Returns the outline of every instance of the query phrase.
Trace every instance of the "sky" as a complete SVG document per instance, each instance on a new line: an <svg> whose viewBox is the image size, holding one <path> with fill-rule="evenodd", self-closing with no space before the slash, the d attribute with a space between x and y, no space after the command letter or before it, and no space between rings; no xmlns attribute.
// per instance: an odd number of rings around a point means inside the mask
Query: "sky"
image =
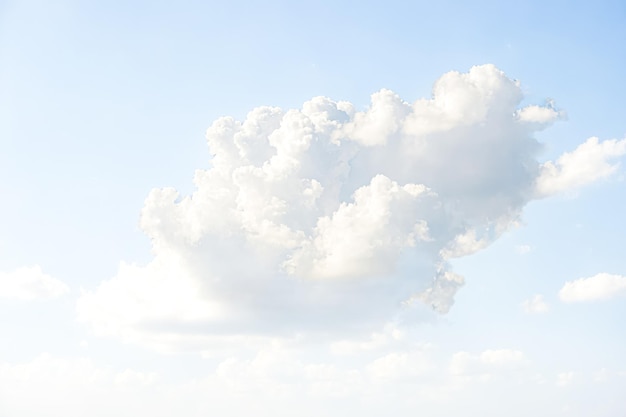
<svg viewBox="0 0 626 417"><path fill-rule="evenodd" d="M623 416L626 411L626 337L623 329L626 312L626 175L625 68L626 7L622 1L430 2L242 2L151 1L119 2L0 0L0 287L0 417L63 416L321 416Z"/></svg>

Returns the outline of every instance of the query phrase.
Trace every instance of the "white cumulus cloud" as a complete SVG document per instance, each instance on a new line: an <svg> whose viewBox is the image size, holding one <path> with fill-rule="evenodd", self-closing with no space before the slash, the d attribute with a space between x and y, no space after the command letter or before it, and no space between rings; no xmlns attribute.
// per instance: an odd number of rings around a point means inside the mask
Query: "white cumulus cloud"
<svg viewBox="0 0 626 417"><path fill-rule="evenodd" d="M422 351L416 350L409 352L396 352L390 353L371 362L366 368L371 377L381 379L399 379L419 376L433 370L434 365L426 353Z"/></svg>
<svg viewBox="0 0 626 417"><path fill-rule="evenodd" d="M539 127L546 127L558 120L562 120L566 117L565 112L561 110L555 110L553 101L547 101L546 106L531 105L523 108L517 111L516 114L519 120L527 123L531 123L535 124Z"/></svg>
<svg viewBox="0 0 626 417"><path fill-rule="evenodd" d="M600 273L591 277L578 279L573 281L566 282L559 292L559 296L562 301L570 303L573 302L585 302L603 300L626 295L626 276L604 273Z"/></svg>
<svg viewBox="0 0 626 417"><path fill-rule="evenodd" d="M567 371L569 372L562 372L557 375L557 378L556 385L560 387L564 387L569 386L574 383L575 383L578 376L577 372L571 371Z"/></svg>
<svg viewBox="0 0 626 417"><path fill-rule="evenodd" d="M449 364L449 370L450 374L460 377L483 381L491 380L500 375L520 370L528 366L530 363L522 351L510 349L491 349L486 350L479 354L472 354L468 352L462 351L455 353L452 357Z"/></svg>
<svg viewBox="0 0 626 417"><path fill-rule="evenodd" d="M563 116L552 104L519 108L523 96L520 85L491 64L471 68L467 73L451 72L443 75L434 85L432 97L409 102L386 89L372 95L370 107L360 112L353 104L324 97L313 98L298 109L284 110L270 106L253 109L243 121L227 117L216 120L207 131L211 166L195 171L195 192L186 196L169 187L150 191L141 214L141 228L151 239L154 259L146 265L122 264L116 276L82 293L77 305L79 319L101 334L163 347L208 346L222 339L307 334L375 333L393 322L407 321L424 304L443 314L449 310L465 278L449 269L449 260L481 251L517 222L524 206L537 195L538 178L547 178L550 164L541 166L536 157L541 147L533 134ZM603 149L601 155L617 155L608 142L593 144ZM570 163L558 160L554 177L560 177Z"/></svg>
<svg viewBox="0 0 626 417"><path fill-rule="evenodd" d="M525 301L521 304L525 312L531 314L538 314L548 312L550 307L541 294L536 294L531 298Z"/></svg>
<svg viewBox="0 0 626 417"><path fill-rule="evenodd" d="M564 154L555 162L547 162L542 165L540 174L537 180L537 192L539 196L547 196L561 192L578 188L609 176L618 169L618 162L611 162L617 158L626 154L626 139L618 140L614 139L600 142L598 138L592 137L572 151Z"/></svg>
<svg viewBox="0 0 626 417"><path fill-rule="evenodd" d="M9 298L21 300L27 300L46 299L58 297L69 292L69 287L63 282L44 273L39 265L29 267L24 267L18 268L10 272L0 272L0 298Z"/></svg>

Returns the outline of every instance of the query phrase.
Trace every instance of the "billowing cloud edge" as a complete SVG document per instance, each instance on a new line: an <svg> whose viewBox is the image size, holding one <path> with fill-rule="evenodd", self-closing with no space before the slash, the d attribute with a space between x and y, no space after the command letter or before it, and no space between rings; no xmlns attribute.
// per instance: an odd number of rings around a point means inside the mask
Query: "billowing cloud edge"
<svg viewBox="0 0 626 417"><path fill-rule="evenodd" d="M449 269L449 261L484 249L517 222L526 203L609 177L617 168L615 160L625 153L626 141L590 139L555 162L540 163L536 158L542 147L532 135L566 116L551 103L518 108L523 96L519 84L492 65L472 67L468 73L449 72L434 84L433 97L409 103L387 89L373 94L370 107L360 112L350 103L317 96L296 111L264 106L251 111L243 122L227 117L216 120L207 132L212 167L195 171L196 192L183 197L173 188L151 190L141 214L140 228L151 238L154 259L146 265L121 264L118 274L94 290L83 290L76 305L79 320L89 324L97 334L161 347L210 346L225 340L294 336L304 333L330 334L347 330L368 334L393 322L409 322L424 304L443 314L450 309L464 278Z"/></svg>
<svg viewBox="0 0 626 417"><path fill-rule="evenodd" d="M599 273L595 275L587 278L581 278L571 281L566 282L561 289L558 294L561 301L566 303L589 302L599 301L626 296L626 276L606 273Z"/></svg>

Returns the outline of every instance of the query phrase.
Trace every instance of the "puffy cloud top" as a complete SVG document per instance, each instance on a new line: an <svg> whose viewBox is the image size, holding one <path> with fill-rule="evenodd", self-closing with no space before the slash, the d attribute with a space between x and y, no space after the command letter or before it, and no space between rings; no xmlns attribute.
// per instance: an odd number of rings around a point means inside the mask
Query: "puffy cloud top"
<svg viewBox="0 0 626 417"><path fill-rule="evenodd" d="M195 171L196 191L187 197L170 188L152 190L141 213L141 228L152 240L154 260L145 266L123 264L117 276L82 295L78 303L79 316L99 333L167 346L179 343L215 344L218 338L272 334L332 333L338 329L370 332L393 320L401 320L423 302L442 313L448 312L464 279L448 269L447 260L482 250L517 221L525 204L539 195L544 196L582 182L571 178L568 159L542 165L536 159L540 146L532 134L564 116L551 104L518 108L523 96L519 85L491 64L471 68L468 73L448 72L435 83L432 97L409 103L387 89L373 94L369 108L360 112L350 103L317 96L298 109L256 108L242 122L226 116L213 122L206 135L212 159L210 167ZM617 155L621 145L593 141L586 145L592 160L588 167L593 179L605 176L606 158Z"/></svg>
<svg viewBox="0 0 626 417"><path fill-rule="evenodd" d="M560 299L565 302L583 302L603 300L626 295L626 276L604 273L600 273L591 277L583 278L568 282L563 286L559 293Z"/></svg>
<svg viewBox="0 0 626 417"><path fill-rule="evenodd" d="M537 181L537 190L540 196L551 195L566 190L577 188L607 177L614 173L619 166L615 163L608 162L626 154L626 139L618 140L607 140L601 143L597 137L591 137L572 152L563 154L555 163L549 162L542 165L540 175Z"/></svg>

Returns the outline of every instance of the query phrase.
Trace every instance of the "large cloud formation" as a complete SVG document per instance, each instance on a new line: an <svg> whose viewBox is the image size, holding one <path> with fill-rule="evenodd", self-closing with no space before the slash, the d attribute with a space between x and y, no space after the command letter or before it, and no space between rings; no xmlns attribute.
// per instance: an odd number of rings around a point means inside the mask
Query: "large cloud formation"
<svg viewBox="0 0 626 417"><path fill-rule="evenodd" d="M92 325L97 333L168 347L178 343L204 345L228 338L348 331L372 331L394 321L402 321L424 303L442 314L449 310L464 279L449 269L448 260L484 249L517 221L526 203L607 176L616 169L608 160L626 153L626 140L601 142L594 138L555 163L536 160L541 147L533 135L565 115L549 103L518 108L524 96L519 84L492 65L472 67L468 73L448 72L435 83L432 98L408 103L387 89L372 94L370 108L358 112L351 103L317 96L295 111L263 106L250 112L244 122L225 117L215 121L206 133L211 156L210 168L195 171L195 193L183 197L173 188L155 189L148 195L141 216L141 228L151 238L154 260L143 266L122 263L118 274L92 291L84 291L78 302L79 319Z"/></svg>

